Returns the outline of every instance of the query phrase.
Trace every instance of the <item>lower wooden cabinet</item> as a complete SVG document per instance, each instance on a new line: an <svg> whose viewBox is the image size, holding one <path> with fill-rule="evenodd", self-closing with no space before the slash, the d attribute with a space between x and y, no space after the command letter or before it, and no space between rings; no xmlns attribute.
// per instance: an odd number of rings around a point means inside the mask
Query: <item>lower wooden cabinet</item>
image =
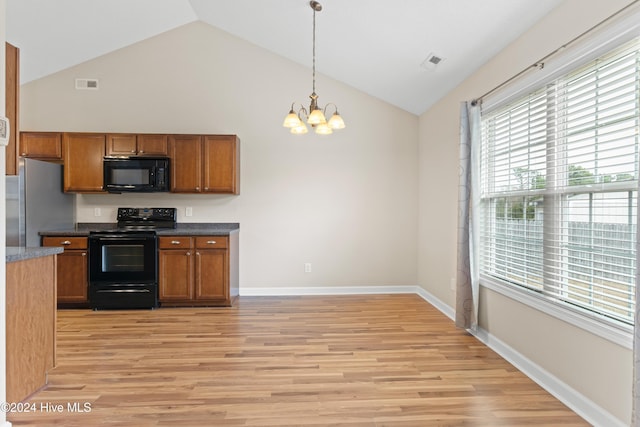
<svg viewBox="0 0 640 427"><path fill-rule="evenodd" d="M235 251L235 236L160 236L159 241L159 297L161 306L231 306L238 294L237 289L237 277L235 264L233 260Z"/></svg>
<svg viewBox="0 0 640 427"><path fill-rule="evenodd" d="M57 302L59 307L88 307L88 280L87 237L45 236L42 240L42 246L60 246L64 248L64 252L57 255Z"/></svg>

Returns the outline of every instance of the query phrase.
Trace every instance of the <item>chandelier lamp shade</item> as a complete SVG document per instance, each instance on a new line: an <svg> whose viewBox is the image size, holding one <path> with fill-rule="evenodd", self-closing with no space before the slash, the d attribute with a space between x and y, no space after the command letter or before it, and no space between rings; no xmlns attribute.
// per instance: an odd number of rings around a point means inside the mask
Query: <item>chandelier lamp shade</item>
<svg viewBox="0 0 640 427"><path fill-rule="evenodd" d="M317 134L325 135L330 134L335 130L341 129L345 128L345 124L339 113L336 105L332 103L327 104L323 109L318 104L318 96L315 90L315 76L316 72L315 68L316 58L315 48L316 42L316 12L322 11L322 5L316 1L310 1L309 4L313 11L313 60L312 65L313 75L312 82L313 80L312 92L309 98L311 99L308 111L302 104L296 109L296 102L292 103L291 108L284 121L283 126L290 129L290 132L294 134L304 134L308 132L308 128L305 122L312 127ZM327 111L334 112L327 122L326 117Z"/></svg>

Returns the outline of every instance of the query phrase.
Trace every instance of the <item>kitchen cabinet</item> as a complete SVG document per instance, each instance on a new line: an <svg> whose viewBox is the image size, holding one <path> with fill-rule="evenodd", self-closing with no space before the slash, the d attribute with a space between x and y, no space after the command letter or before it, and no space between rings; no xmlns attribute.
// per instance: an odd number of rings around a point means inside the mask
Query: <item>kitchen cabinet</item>
<svg viewBox="0 0 640 427"><path fill-rule="evenodd" d="M230 240L237 239L237 235L225 236L159 236L159 298L161 306L231 306L237 295L237 286L234 274L235 269L232 265L233 249L230 244Z"/></svg>
<svg viewBox="0 0 640 427"><path fill-rule="evenodd" d="M107 193L103 189L103 162L105 156L133 156L169 157L170 161L171 187L170 191L176 193L217 194L239 194L240 186L240 139L235 135L176 135L154 134L115 133L39 132L25 131L20 134L20 152L22 156L63 164L64 183L63 187L65 192L81 193Z"/></svg>
<svg viewBox="0 0 640 427"><path fill-rule="evenodd" d="M189 193L216 193L239 194L239 184L240 170L239 159L240 141L236 135L171 135L169 139L169 156L172 162L172 192Z"/></svg>
<svg viewBox="0 0 640 427"><path fill-rule="evenodd" d="M30 158L55 162L62 162L62 134L53 132L20 132L20 156Z"/></svg>
<svg viewBox="0 0 640 427"><path fill-rule="evenodd" d="M167 139L167 135L155 134L107 134L106 156L168 156Z"/></svg>
<svg viewBox="0 0 640 427"><path fill-rule="evenodd" d="M98 193L103 192L103 160L105 153L105 144L106 134L82 133L63 133L64 192Z"/></svg>
<svg viewBox="0 0 640 427"><path fill-rule="evenodd" d="M59 307L84 307L88 306L88 298L87 294L88 286L88 276L87 237L47 236L42 238L42 246L52 247L56 247L60 246L64 248L64 252L57 255L57 302Z"/></svg>
<svg viewBox="0 0 640 427"><path fill-rule="evenodd" d="M202 180L202 140L201 136L195 135L171 135L169 138L169 155L171 162L171 191L175 192L194 193L201 192Z"/></svg>
<svg viewBox="0 0 640 427"><path fill-rule="evenodd" d="M19 132L19 124L18 120L19 110L19 49L9 43L5 43L5 113L10 125L10 137L5 152L5 163L6 167L5 171L6 175L18 175L18 155L17 136Z"/></svg>

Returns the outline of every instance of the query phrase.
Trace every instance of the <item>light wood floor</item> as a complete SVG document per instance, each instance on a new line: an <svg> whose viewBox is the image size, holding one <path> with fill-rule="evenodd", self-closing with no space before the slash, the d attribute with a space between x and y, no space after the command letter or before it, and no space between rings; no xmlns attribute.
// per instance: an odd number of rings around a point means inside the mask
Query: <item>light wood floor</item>
<svg viewBox="0 0 640 427"><path fill-rule="evenodd" d="M113 311L61 310L58 314L58 340L57 367L49 374L49 386L27 401L35 407L36 412L7 414L14 426L402 426L587 426L586 422L473 337L455 328L450 320L416 295L370 295L366 296L242 297L234 308L167 308L150 311Z"/></svg>

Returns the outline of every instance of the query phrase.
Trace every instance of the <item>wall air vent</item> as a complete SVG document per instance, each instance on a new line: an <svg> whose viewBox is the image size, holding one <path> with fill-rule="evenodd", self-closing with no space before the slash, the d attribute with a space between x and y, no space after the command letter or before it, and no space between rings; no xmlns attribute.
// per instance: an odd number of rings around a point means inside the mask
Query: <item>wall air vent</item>
<svg viewBox="0 0 640 427"><path fill-rule="evenodd" d="M435 54L432 53L428 55L428 57L421 63L421 67L428 70L433 70L445 59Z"/></svg>
<svg viewBox="0 0 640 427"><path fill-rule="evenodd" d="M98 79L97 79L76 78L75 81L75 88L78 90L98 90L99 83Z"/></svg>

